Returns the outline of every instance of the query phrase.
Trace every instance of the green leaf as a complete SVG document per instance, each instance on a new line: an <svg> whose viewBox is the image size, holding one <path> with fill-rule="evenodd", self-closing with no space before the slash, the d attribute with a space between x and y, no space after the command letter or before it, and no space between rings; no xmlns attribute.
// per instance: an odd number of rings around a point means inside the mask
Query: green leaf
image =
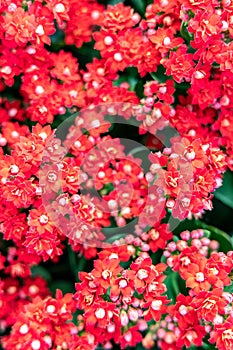
<svg viewBox="0 0 233 350"><path fill-rule="evenodd" d="M64 294L67 293L73 293L74 291L74 283L73 285L70 281L62 280L54 280L56 281L52 281L49 285L49 287L53 294L55 295L57 289L61 289Z"/></svg>
<svg viewBox="0 0 233 350"><path fill-rule="evenodd" d="M135 87L135 91L137 95L139 98L143 98L144 96L144 84L142 79L138 81Z"/></svg>
<svg viewBox="0 0 233 350"><path fill-rule="evenodd" d="M59 29L57 29L55 33L51 36L50 36L52 48L56 51L60 49L60 48L65 46L65 44L64 40L65 36L63 31Z"/></svg>
<svg viewBox="0 0 233 350"><path fill-rule="evenodd" d="M69 245L67 248L69 262L70 268L73 274L75 281L78 281L78 274L80 271L84 271L84 270L86 263L86 258L85 260L84 256L78 257L78 254L75 252L73 250Z"/></svg>
<svg viewBox="0 0 233 350"><path fill-rule="evenodd" d="M124 0L111 0L107 3L110 5L115 5L121 2L124 2Z"/></svg>
<svg viewBox="0 0 233 350"><path fill-rule="evenodd" d="M165 73L166 69L163 67L165 66L159 65L156 72L150 73L151 77L155 80L161 83L163 83L167 81L169 79L171 79L171 77L167 76Z"/></svg>
<svg viewBox="0 0 233 350"><path fill-rule="evenodd" d="M131 0L132 4L134 8L139 14L143 16L145 13L146 8L146 4L144 0Z"/></svg>
<svg viewBox="0 0 233 350"><path fill-rule="evenodd" d="M179 292L178 277L178 273L173 271L170 268L168 272L166 272L167 276L165 282L165 283L167 287L167 294L168 298L175 302L176 298L180 291Z"/></svg>
<svg viewBox="0 0 233 350"><path fill-rule="evenodd" d="M189 43L190 41L193 37L193 35L189 32L187 28L188 28L188 22L182 22L181 26L180 31L181 36Z"/></svg>
<svg viewBox="0 0 233 350"><path fill-rule="evenodd" d="M232 209L233 209L233 174L231 171L227 171L224 175L223 180L223 185L215 191L214 196L220 201L224 204Z"/></svg>
<svg viewBox="0 0 233 350"><path fill-rule="evenodd" d="M188 90L190 87L190 83L184 82L182 83L175 83L175 88L177 92L178 89L179 93L181 93Z"/></svg>
<svg viewBox="0 0 233 350"><path fill-rule="evenodd" d="M122 72L118 79L113 82L113 85L116 86L120 86L123 82L127 82L130 86L129 90L134 92L137 84L140 80L140 76L136 68L134 67L128 67Z"/></svg>
<svg viewBox="0 0 233 350"><path fill-rule="evenodd" d="M49 271L42 266L38 265L34 265L36 266L32 266L31 270L32 274L32 277L40 276L44 279L48 281L52 280L51 279L51 275Z"/></svg>
<svg viewBox="0 0 233 350"><path fill-rule="evenodd" d="M204 350L202 349L207 350L216 350L216 348L214 344L212 344L208 343L208 344L205 342L203 342L201 347L193 346L190 347L190 349L195 350ZM208 339L205 340L208 341Z"/></svg>
<svg viewBox="0 0 233 350"><path fill-rule="evenodd" d="M232 294L233 292L233 282L231 285L227 286L224 288L224 292L228 292Z"/></svg>

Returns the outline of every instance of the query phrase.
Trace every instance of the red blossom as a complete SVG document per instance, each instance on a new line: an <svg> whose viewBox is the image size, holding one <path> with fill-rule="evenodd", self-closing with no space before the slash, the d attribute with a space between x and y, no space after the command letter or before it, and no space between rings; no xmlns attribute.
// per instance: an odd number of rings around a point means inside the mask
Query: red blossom
<svg viewBox="0 0 233 350"><path fill-rule="evenodd" d="M192 54L187 53L187 48L184 44L184 46L179 47L177 51L172 51L170 54L169 58L165 60L164 65L166 69L166 74L172 76L176 82L181 83L183 80L190 81L191 79L192 74L194 70L194 63Z"/></svg>

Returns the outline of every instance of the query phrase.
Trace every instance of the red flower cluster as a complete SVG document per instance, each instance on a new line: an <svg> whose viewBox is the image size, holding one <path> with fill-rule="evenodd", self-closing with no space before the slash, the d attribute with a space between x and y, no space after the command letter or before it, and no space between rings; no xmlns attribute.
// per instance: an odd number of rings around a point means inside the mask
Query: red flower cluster
<svg viewBox="0 0 233 350"><path fill-rule="evenodd" d="M145 349L152 349L155 343L163 350L179 350L193 346L208 348L208 341L220 350L233 349L233 307L232 285L233 251L228 251L211 236L207 229L173 232L171 216L180 220L201 218L205 210L211 210L214 190L222 185L222 175L227 168L233 170L233 62L233 7L230 0L184 1L178 0L140 1L141 6L134 3L139 12L145 3L145 11L139 15L133 7L127 6L123 2L105 6L96 0L36 0L32 1L4 0L0 3L0 90L3 96L0 100L0 217L1 242L0 267L2 279L0 283L0 329L5 334L2 342L4 350L77 350L112 349L115 343L122 349L142 343ZM60 256L67 250L67 243L72 253L90 260L89 272L79 271L75 290L63 295L58 288L54 299L50 294L45 277L36 276L35 267L40 270L42 264L60 263ZM135 139L154 150L141 160L136 154L142 151L141 147L129 150L130 142L124 143L120 135L114 137L120 120L129 142ZM68 117L79 111L72 124ZM137 138L131 133L132 127L137 127ZM67 130L59 137L60 125ZM207 227L199 221L195 227Z"/></svg>
<svg viewBox="0 0 233 350"><path fill-rule="evenodd" d="M76 326L71 322L66 322L72 320L72 311L74 311L74 302L71 293L66 294L63 298L61 291L57 290L55 299L49 296L43 299L38 296L33 299L33 302L25 306L24 310L25 311L18 315L17 320L14 324L10 338L3 339L3 344L6 349L12 349L12 347L19 350L19 337L21 342L20 349L28 349L37 350L41 349L46 350L53 348L65 347L72 346L77 330Z"/></svg>
<svg viewBox="0 0 233 350"><path fill-rule="evenodd" d="M85 330L95 336L96 342L106 343L113 339L115 342L120 344L123 349L128 345L134 346L143 339L138 331L143 329L147 325L143 321L143 314L146 320L153 319L157 321L160 320L161 316L166 309L165 305L168 301L166 297L161 295L166 291L166 287L163 282L165 278L163 272L166 268L166 264L153 265L149 256L145 253L141 255L125 270L120 266L120 255L116 249L114 254L109 251L102 251L100 254L100 259L95 261L93 270L89 273L80 273L81 283L76 284L76 291L75 298L78 302L77 306L84 310L84 318ZM136 297L135 293L139 294Z"/></svg>

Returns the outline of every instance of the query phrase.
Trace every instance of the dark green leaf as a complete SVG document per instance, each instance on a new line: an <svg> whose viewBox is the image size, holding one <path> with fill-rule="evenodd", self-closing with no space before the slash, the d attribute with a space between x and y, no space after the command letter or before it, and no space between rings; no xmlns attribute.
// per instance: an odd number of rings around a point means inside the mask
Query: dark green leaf
<svg viewBox="0 0 233 350"><path fill-rule="evenodd" d="M143 81L142 79L138 81L135 87L135 91L137 95L139 98L143 98L144 96L144 86Z"/></svg>
<svg viewBox="0 0 233 350"><path fill-rule="evenodd" d="M74 292L74 284L69 281L63 280L54 280L56 281L52 281L49 285L49 287L53 294L55 294L57 289L61 289L64 294L66 293L70 293Z"/></svg>
<svg viewBox="0 0 233 350"><path fill-rule="evenodd" d="M179 292L178 278L178 274L170 269L168 270L170 271L166 272L167 276L165 282L165 283L167 287L167 294L168 298L175 302L176 298L180 291Z"/></svg>
<svg viewBox="0 0 233 350"><path fill-rule="evenodd" d="M110 5L115 5L121 2L124 2L124 0L111 0L107 3Z"/></svg>
<svg viewBox="0 0 233 350"><path fill-rule="evenodd" d="M73 251L71 247L69 246L67 247L68 257L69 261L70 269L71 270L75 280L76 282L78 279L78 274L80 271L84 271L85 263L86 265L86 258L85 260L84 256L80 257L78 257L77 253Z"/></svg>
<svg viewBox="0 0 233 350"><path fill-rule="evenodd" d="M188 26L188 22L182 22L180 32L181 36L189 43L190 41L193 37L193 35L189 32L187 28Z"/></svg>
<svg viewBox="0 0 233 350"><path fill-rule="evenodd" d="M38 265L34 265L36 266L32 266L31 271L32 273L32 277L39 276L40 276L44 279L48 281L52 280L51 279L51 276L49 271L42 266Z"/></svg>
<svg viewBox="0 0 233 350"><path fill-rule="evenodd" d="M55 33L50 37L51 41L51 45L52 45L54 50L59 49L64 46L65 46L65 44L64 40L65 36L63 31L59 29L57 29Z"/></svg>
<svg viewBox="0 0 233 350"><path fill-rule="evenodd" d="M167 82L165 81L171 78L165 74L166 68L165 70L164 66L160 65L159 67L158 65L157 71L152 73L150 73L151 77L155 80L161 83Z"/></svg>
<svg viewBox="0 0 233 350"><path fill-rule="evenodd" d="M127 82L130 86L129 90L131 91L135 91L135 88L138 82L139 80L140 82L140 77L138 72L136 68L134 67L128 67L123 71L117 80L113 82L113 85L116 86L120 86L123 82Z"/></svg>
<svg viewBox="0 0 233 350"><path fill-rule="evenodd" d="M232 284L228 286L227 285L224 289L224 292L228 292L232 294L233 292L233 284Z"/></svg>
<svg viewBox="0 0 233 350"><path fill-rule="evenodd" d="M133 6L136 11L142 16L144 15L146 8L146 4L144 0L131 0Z"/></svg>
<svg viewBox="0 0 233 350"><path fill-rule="evenodd" d="M223 184L221 187L216 190L214 194L216 198L224 204L232 209L233 209L233 174L231 171L227 171L224 175L223 180Z"/></svg>

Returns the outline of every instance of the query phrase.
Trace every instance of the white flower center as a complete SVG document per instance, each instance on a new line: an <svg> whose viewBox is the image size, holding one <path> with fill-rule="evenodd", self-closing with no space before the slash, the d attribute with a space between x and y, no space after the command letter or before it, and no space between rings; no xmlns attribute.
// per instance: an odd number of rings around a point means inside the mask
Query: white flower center
<svg viewBox="0 0 233 350"><path fill-rule="evenodd" d="M63 13L65 10L65 6L61 3L59 3L55 5L55 12L59 13Z"/></svg>
<svg viewBox="0 0 233 350"><path fill-rule="evenodd" d="M205 279L204 274L202 272L198 272L197 274L196 272L196 281L199 282L203 282Z"/></svg>
<svg viewBox="0 0 233 350"><path fill-rule="evenodd" d="M171 39L169 37L165 37L163 41L163 44L166 46L170 44L171 43Z"/></svg>
<svg viewBox="0 0 233 350"><path fill-rule="evenodd" d="M33 340L31 344L32 349L35 350L39 350L40 348L41 343L40 342L39 340Z"/></svg>
<svg viewBox="0 0 233 350"><path fill-rule="evenodd" d="M162 301L160 300L153 300L151 304L151 308L156 311L159 310L160 310L160 309L162 305Z"/></svg>
<svg viewBox="0 0 233 350"><path fill-rule="evenodd" d="M49 182L55 182L57 179L57 175L53 172L49 172L51 173L48 173L47 177Z"/></svg>
<svg viewBox="0 0 233 350"><path fill-rule="evenodd" d="M12 130L11 135L13 138L18 138L19 137L19 133L17 131L13 131Z"/></svg>
<svg viewBox="0 0 233 350"><path fill-rule="evenodd" d="M137 274L138 278L141 280L145 279L149 276L148 271L144 269L140 269Z"/></svg>
<svg viewBox="0 0 233 350"><path fill-rule="evenodd" d="M132 333L131 332L127 332L124 336L125 340L128 342L130 342L132 339Z"/></svg>
<svg viewBox="0 0 233 350"><path fill-rule="evenodd" d="M106 281L107 279L112 277L112 272L108 270L104 270L102 273L102 276Z"/></svg>
<svg viewBox="0 0 233 350"><path fill-rule="evenodd" d="M47 224L49 220L47 216L44 214L40 216L39 221L41 224Z"/></svg>
<svg viewBox="0 0 233 350"><path fill-rule="evenodd" d="M10 75L12 72L12 70L10 66L5 66L1 68L1 73L8 75Z"/></svg>
<svg viewBox="0 0 233 350"><path fill-rule="evenodd" d="M104 41L105 45L110 46L113 42L114 41L112 37L110 36L106 36L104 39Z"/></svg>
<svg viewBox="0 0 233 350"><path fill-rule="evenodd" d="M54 305L48 305L46 309L47 312L49 313L53 313L55 310L56 309Z"/></svg>
<svg viewBox="0 0 233 350"><path fill-rule="evenodd" d="M11 175L12 173L13 175L18 173L19 171L19 167L16 165L11 165L10 168Z"/></svg>
<svg viewBox="0 0 233 350"><path fill-rule="evenodd" d="M91 12L91 15L92 19L96 20L99 19L100 15L99 11L95 10Z"/></svg>
<svg viewBox="0 0 233 350"><path fill-rule="evenodd" d="M17 116L16 115L18 111L16 108L12 108L8 110L8 115L11 117Z"/></svg>
<svg viewBox="0 0 233 350"><path fill-rule="evenodd" d="M28 324L24 324L20 327L19 332L21 334L26 334L27 333L29 329L27 325Z"/></svg>
<svg viewBox="0 0 233 350"><path fill-rule="evenodd" d="M95 311L95 315L97 319L103 319L105 317L105 313L106 314L104 309L102 308L100 308Z"/></svg>
<svg viewBox="0 0 233 350"><path fill-rule="evenodd" d="M222 339L231 339L232 341L233 337L233 330L232 329L228 329L224 331L222 335Z"/></svg>
<svg viewBox="0 0 233 350"><path fill-rule="evenodd" d="M44 88L42 86L38 85L38 87L37 85L35 90L36 94L38 94L39 95L44 93Z"/></svg>
<svg viewBox="0 0 233 350"><path fill-rule="evenodd" d="M37 33L40 37L41 36L45 34L43 26L40 24L41 25L37 25L39 26L37 27L35 33L36 31L36 35Z"/></svg>
<svg viewBox="0 0 233 350"><path fill-rule="evenodd" d="M114 56L114 60L118 62L121 62L123 59L122 55L120 54L122 53L115 53Z"/></svg>
<svg viewBox="0 0 233 350"><path fill-rule="evenodd" d="M179 308L179 313L183 316L187 314L188 313L188 309L185 305L181 305Z"/></svg>
<svg viewBox="0 0 233 350"><path fill-rule="evenodd" d="M121 288L125 288L128 284L126 280L124 279L122 279L119 283L119 287Z"/></svg>

